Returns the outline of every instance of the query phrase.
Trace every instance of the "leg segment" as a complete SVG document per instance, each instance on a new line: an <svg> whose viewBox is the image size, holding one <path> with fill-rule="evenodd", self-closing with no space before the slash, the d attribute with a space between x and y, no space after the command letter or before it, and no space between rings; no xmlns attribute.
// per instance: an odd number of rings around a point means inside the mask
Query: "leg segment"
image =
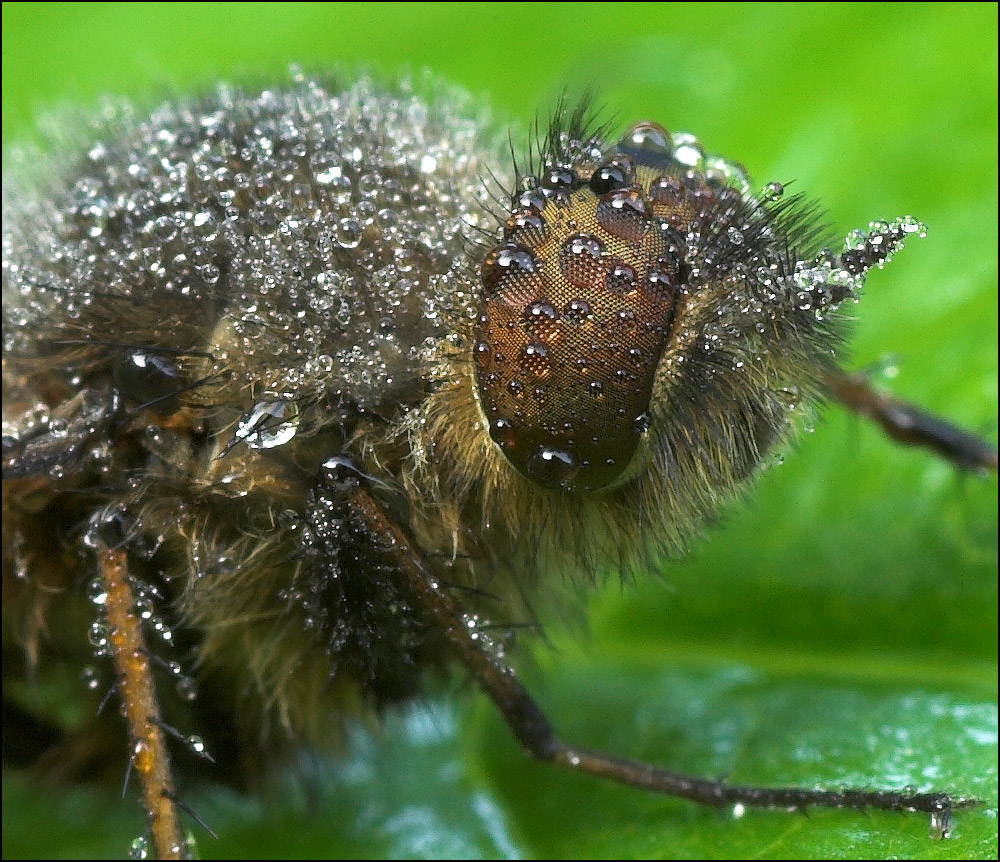
<svg viewBox="0 0 1000 862"><path fill-rule="evenodd" d="M387 544L397 550L399 568L424 614L444 633L455 656L495 703L518 741L531 755L541 760L650 791L685 798L699 803L719 807L738 804L758 807L799 809L807 806L928 812L944 828L950 809L974 804L971 800L955 799L943 793L918 793L858 790L832 791L728 785L725 781L699 778L569 745L559 739L542 711L516 678L514 671L492 656L488 640L448 592L443 589L429 566L399 526L391 521L367 491L359 487L349 504Z"/></svg>
<svg viewBox="0 0 1000 862"><path fill-rule="evenodd" d="M139 778L156 858L163 859L189 858L180 826L169 762L149 661L139 617L135 614L133 594L127 578L127 565L125 551L101 547L98 551L100 573L106 592L106 608L109 650L115 667L123 711L128 728L131 764Z"/></svg>
<svg viewBox="0 0 1000 862"><path fill-rule="evenodd" d="M865 376L838 370L827 375L826 384L833 397L850 410L879 424L888 437L901 444L920 446L930 449L964 469L996 472L998 467L998 450L986 441L962 429L915 406L875 391Z"/></svg>

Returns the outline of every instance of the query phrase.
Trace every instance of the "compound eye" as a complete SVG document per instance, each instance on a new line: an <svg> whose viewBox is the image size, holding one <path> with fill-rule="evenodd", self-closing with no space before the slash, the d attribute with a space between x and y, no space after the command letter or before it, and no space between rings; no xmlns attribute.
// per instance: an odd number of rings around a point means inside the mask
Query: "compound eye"
<svg viewBox="0 0 1000 862"><path fill-rule="evenodd" d="M671 163L673 148L670 133L662 125L651 122L640 122L629 127L623 135L618 145L619 151L627 155L640 165L657 168L667 167Z"/></svg>
<svg viewBox="0 0 1000 862"><path fill-rule="evenodd" d="M691 269L684 263L686 226L695 213L684 176L676 177L677 189L667 184L676 168L672 135L659 124L644 122L630 126L616 152L593 146L587 153L605 152L602 162L584 160L544 165L514 203L500 243L484 256L480 297L471 352L478 402L490 436L510 466L539 487L565 492L598 492L613 489L635 476L646 456L652 393L661 358L675 334L675 312L686 294L681 288Z"/></svg>

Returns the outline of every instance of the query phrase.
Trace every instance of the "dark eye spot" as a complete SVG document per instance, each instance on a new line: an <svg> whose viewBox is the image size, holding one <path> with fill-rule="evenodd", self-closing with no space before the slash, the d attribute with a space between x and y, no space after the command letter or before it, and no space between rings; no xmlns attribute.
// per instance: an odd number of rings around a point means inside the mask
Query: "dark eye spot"
<svg viewBox="0 0 1000 862"><path fill-rule="evenodd" d="M544 174L541 181L542 192L547 196L553 196L560 200L566 200L571 192L579 186L579 179L577 173L569 168L549 168Z"/></svg>
<svg viewBox="0 0 1000 862"><path fill-rule="evenodd" d="M603 164L596 169L589 182L590 188L596 195L601 196L614 189L623 188L631 185L633 181L633 175L627 164L623 161L613 161Z"/></svg>

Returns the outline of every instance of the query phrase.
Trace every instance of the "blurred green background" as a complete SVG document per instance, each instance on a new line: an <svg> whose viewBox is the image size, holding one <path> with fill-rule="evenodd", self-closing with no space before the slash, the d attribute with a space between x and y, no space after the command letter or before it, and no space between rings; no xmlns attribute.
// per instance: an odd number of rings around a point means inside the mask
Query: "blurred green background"
<svg viewBox="0 0 1000 862"><path fill-rule="evenodd" d="M338 761L305 764L306 781L277 776L272 791L244 800L217 789L193 790L186 799L221 835L217 842L193 826L202 857L903 858L997 858L997 481L965 476L921 453L892 447L874 430L833 408L685 560L638 584L607 583L590 602L590 636L571 635L554 621L523 675L566 739L732 781L948 789L985 799L985 807L959 813L954 839L932 842L925 817L841 812L749 812L740 819L530 763L486 702L469 690L437 693L409 712L389 717L380 736L359 731ZM392 74L429 67L495 106L499 115L525 125L565 88L593 85L623 122L647 117L698 134L708 149L742 161L757 181L790 181L822 201L837 232L912 212L930 229L871 280L857 314L850 364L889 363L893 390L997 439L997 9L995 4L17 4L3 6L3 138L5 147L31 135L38 114L64 105L91 106L105 93L147 100L245 74L282 74L287 65L363 67ZM60 788L5 771L3 787L3 857L120 857L143 828L138 803L101 788Z"/></svg>

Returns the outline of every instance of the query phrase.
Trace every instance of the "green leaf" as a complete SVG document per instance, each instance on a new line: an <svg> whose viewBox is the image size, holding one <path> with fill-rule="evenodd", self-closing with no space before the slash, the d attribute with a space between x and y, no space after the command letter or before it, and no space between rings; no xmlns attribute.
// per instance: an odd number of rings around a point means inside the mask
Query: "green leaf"
<svg viewBox="0 0 1000 862"><path fill-rule="evenodd" d="M640 582L620 586L613 576L589 601L590 636L573 635L553 618L546 643L516 657L524 679L566 740L734 782L947 790L983 799L983 806L958 812L951 840L931 840L925 816L838 812L717 812L556 770L525 758L485 699L468 689L436 693L410 711L387 717L382 734L354 733L342 758L305 764L305 780L275 775L273 788L249 799L208 787L185 799L221 835L216 842L192 823L201 856L210 857L898 858L997 858L997 481L963 476L923 453L892 447L873 429L831 407L781 464L766 471L751 496L728 510L693 554ZM708 149L741 160L759 183L780 179L824 202L836 232L912 212L930 228L870 282L858 311L852 358L857 368L893 357L895 391L995 439L997 406L997 20L995 5L800 4L415 5L287 4L110 5L12 4L4 8L3 123L5 145L28 134L38 110L64 104L93 105L104 92L142 96L195 86L215 76L345 63L385 70L430 66L524 124L563 90L593 85L622 122L648 117L698 133ZM122 856L143 827L138 803L95 788L53 788L5 770L3 786L3 855L41 858Z"/></svg>

